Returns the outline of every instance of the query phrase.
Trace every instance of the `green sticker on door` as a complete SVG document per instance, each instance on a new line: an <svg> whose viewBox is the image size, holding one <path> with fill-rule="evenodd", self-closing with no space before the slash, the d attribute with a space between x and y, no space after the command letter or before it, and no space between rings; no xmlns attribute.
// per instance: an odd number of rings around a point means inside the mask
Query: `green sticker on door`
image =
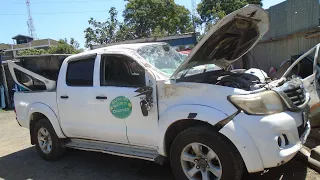
<svg viewBox="0 0 320 180"><path fill-rule="evenodd" d="M129 99L123 96L119 96L112 100L110 104L110 110L113 115L118 118L121 119L127 118L131 113L132 111L132 105Z"/></svg>

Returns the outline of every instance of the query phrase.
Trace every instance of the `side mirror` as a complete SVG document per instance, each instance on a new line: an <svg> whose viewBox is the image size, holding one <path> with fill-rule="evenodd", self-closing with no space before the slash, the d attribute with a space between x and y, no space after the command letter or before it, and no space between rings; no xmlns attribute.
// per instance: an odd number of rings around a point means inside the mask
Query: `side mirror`
<svg viewBox="0 0 320 180"><path fill-rule="evenodd" d="M147 101L146 100L142 100L140 103L140 105L143 116L148 116L148 106L149 106Z"/></svg>

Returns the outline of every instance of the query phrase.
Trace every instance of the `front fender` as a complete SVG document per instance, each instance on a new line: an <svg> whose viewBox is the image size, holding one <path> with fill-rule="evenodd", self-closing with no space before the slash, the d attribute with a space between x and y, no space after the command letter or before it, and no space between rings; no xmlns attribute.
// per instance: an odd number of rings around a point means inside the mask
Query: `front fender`
<svg viewBox="0 0 320 180"><path fill-rule="evenodd" d="M235 146L238 150L244 162L249 173L257 172L265 170L264 169L264 168L260 154L253 140L246 130L242 128L239 124L234 121L231 121L225 125L219 132L229 139Z"/></svg>
<svg viewBox="0 0 320 180"><path fill-rule="evenodd" d="M40 113L46 116L52 125L56 133L59 138L66 138L66 137L61 129L60 124L58 118L52 109L48 106L42 103L36 103L32 104L29 110L28 116L30 120L33 113Z"/></svg>
<svg viewBox="0 0 320 180"><path fill-rule="evenodd" d="M228 117L225 113L217 109L208 106L198 105L179 105L181 106L177 106L170 108L160 115L159 124L159 136L160 138L158 146L158 153L164 156L168 156L166 154L165 139L165 135L170 126L174 123L180 120L190 119L194 119L209 123L212 125L214 125L220 121Z"/></svg>

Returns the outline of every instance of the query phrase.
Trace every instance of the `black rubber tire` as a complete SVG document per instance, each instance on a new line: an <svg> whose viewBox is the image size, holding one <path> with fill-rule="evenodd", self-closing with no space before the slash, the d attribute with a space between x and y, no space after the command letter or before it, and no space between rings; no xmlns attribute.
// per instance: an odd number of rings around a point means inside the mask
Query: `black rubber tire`
<svg viewBox="0 0 320 180"><path fill-rule="evenodd" d="M238 151L235 147L227 138L215 131L206 127L200 127L193 127L185 130L178 135L175 139L170 149L170 160L172 169L176 179L179 180L186 180L188 179L184 173L181 166L180 157L181 153L185 146L191 143L196 142L204 144L212 149L217 155L220 160L222 168L222 180L241 180L244 169L244 164L242 159Z"/></svg>
<svg viewBox="0 0 320 180"><path fill-rule="evenodd" d="M40 119L35 125L33 135L36 141L36 148L40 156L41 157L45 160L50 161L54 161L58 159L64 154L65 150L65 149L62 142L56 134L54 130L54 129L48 119ZM52 142L52 149L50 153L48 154L43 153L39 145L38 139L37 138L37 134L39 130L42 126L43 127L48 130L51 136Z"/></svg>

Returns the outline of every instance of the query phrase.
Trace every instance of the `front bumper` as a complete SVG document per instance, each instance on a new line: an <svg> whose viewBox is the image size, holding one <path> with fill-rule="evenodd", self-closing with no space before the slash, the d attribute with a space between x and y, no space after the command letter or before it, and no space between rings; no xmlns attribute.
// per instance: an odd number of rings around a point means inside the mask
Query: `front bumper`
<svg viewBox="0 0 320 180"><path fill-rule="evenodd" d="M248 115L242 112L237 115L236 117L220 130L220 132L230 139L238 149L246 165L248 172L255 172L262 171L265 169L279 166L291 160L300 149L310 133L310 125L309 120L306 124L303 119L302 112L295 112L287 111L280 113L266 116ZM304 131L299 137L298 127L304 124ZM280 147L278 140L279 136L281 138L282 142Z"/></svg>

